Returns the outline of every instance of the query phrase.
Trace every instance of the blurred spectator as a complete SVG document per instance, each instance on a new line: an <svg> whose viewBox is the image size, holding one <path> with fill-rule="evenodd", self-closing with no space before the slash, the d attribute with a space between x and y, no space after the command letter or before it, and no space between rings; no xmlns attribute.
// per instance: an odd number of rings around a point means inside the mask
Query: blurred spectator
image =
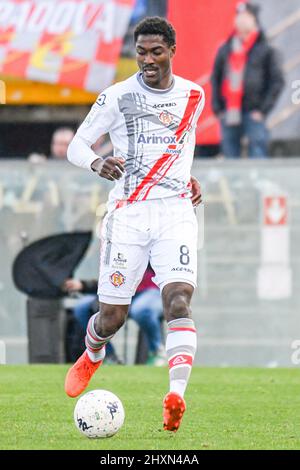
<svg viewBox="0 0 300 470"><path fill-rule="evenodd" d="M69 145L75 134L71 128L65 127L61 127L54 132L52 136L50 148L50 158L58 160L67 160L67 150Z"/></svg>
<svg viewBox="0 0 300 470"><path fill-rule="evenodd" d="M234 23L234 31L226 42L218 50L213 69L212 78L212 104L213 110L220 120L222 133L222 151L225 157L236 158L241 156L241 139L246 136L248 140L248 156L254 158L265 158L268 154L268 133L265 123L265 118L274 106L284 84L283 74L277 52L268 43L265 35L260 27L258 19L259 7L249 3L238 3Z"/></svg>
<svg viewBox="0 0 300 470"><path fill-rule="evenodd" d="M165 353L165 349L162 343L161 328L161 319L163 310L160 292L156 285L150 280L155 274L150 265L149 265L140 284L132 301L129 311L129 317L135 320L145 335L148 343L148 357L147 364L159 366L166 364ZM98 310L98 304L97 291L98 283L96 280L84 281L73 279L67 279L64 284L65 291L71 292L78 292L86 294L78 302L74 309L74 316L85 331L90 316ZM112 355L116 358L115 352L107 349L107 355Z"/></svg>
<svg viewBox="0 0 300 470"><path fill-rule="evenodd" d="M56 129L52 136L50 146L50 154L49 159L60 160L67 160L67 149L74 135L74 131L70 128L66 127L63 127ZM91 147L96 154L104 158L112 153L113 147L111 142L108 136L100 136L98 140ZM28 160L32 163L41 163L47 160L47 156L44 154L36 153L32 153L28 156Z"/></svg>
<svg viewBox="0 0 300 470"><path fill-rule="evenodd" d="M67 160L67 150L70 143L73 138L75 133L72 128L66 127L61 127L56 129L52 136L50 146L50 154L49 159L60 160ZM28 161L32 163L41 163L47 160L47 156L44 154L35 153L31 153L28 157Z"/></svg>

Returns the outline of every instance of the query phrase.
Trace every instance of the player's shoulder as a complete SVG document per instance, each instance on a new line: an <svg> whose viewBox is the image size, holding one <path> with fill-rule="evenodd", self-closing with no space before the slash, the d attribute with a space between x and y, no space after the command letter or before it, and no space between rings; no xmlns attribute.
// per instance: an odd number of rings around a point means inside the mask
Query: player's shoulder
<svg viewBox="0 0 300 470"><path fill-rule="evenodd" d="M189 80L177 75L175 75L176 82L176 86L177 88L185 90L186 91L195 90L199 91L204 97L204 91L202 87L198 84L190 80Z"/></svg>
<svg viewBox="0 0 300 470"><path fill-rule="evenodd" d="M130 90L134 85L136 81L136 76L134 75L132 76L131 76L125 80L118 82L115 83L108 87L99 94L97 99L96 102L101 105L102 104L107 100L115 100L119 97L126 91Z"/></svg>

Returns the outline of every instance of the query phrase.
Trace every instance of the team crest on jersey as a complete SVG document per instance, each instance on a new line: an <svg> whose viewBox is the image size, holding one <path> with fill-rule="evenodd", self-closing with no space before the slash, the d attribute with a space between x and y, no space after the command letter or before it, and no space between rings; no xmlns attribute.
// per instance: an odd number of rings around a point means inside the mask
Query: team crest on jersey
<svg viewBox="0 0 300 470"><path fill-rule="evenodd" d="M115 271L110 277L111 284L112 283L115 287L119 287L124 284L126 279L124 275L119 271Z"/></svg>
<svg viewBox="0 0 300 470"><path fill-rule="evenodd" d="M173 116L167 111L162 111L159 115L159 119L163 124L167 126L171 124L173 120Z"/></svg>

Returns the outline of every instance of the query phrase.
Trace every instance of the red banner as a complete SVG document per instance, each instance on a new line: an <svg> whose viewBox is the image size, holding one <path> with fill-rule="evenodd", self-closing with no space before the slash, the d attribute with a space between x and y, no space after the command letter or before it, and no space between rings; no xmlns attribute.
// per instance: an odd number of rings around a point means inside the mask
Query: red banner
<svg viewBox="0 0 300 470"><path fill-rule="evenodd" d="M112 83L115 72L115 68L121 49L123 37L127 30L133 6L135 0L53 0L48 2L37 0L0 0L0 74L16 76L27 79L76 87L82 89L93 92L98 92Z"/></svg>
<svg viewBox="0 0 300 470"><path fill-rule="evenodd" d="M168 18L175 27L177 34L177 52L174 59L174 73L182 76L198 83L204 88L206 95L206 104L205 109L200 119L197 131L197 143L203 145L219 143L220 137L219 124L211 109L211 87L209 82L216 52L218 48L231 32L233 25L233 21L235 6L238 0L201 0L169 0L169 7Z"/></svg>

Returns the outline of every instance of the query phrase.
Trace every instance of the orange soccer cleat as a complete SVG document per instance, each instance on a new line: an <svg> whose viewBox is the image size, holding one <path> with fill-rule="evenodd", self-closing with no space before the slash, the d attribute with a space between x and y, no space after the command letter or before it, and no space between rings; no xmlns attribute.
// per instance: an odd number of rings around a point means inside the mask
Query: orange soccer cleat
<svg viewBox="0 0 300 470"><path fill-rule="evenodd" d="M164 430L167 430L175 432L178 430L181 423L182 418L186 408L185 400L176 392L169 392L164 399L163 406L163 410Z"/></svg>
<svg viewBox="0 0 300 470"><path fill-rule="evenodd" d="M71 397L76 397L84 391L88 385L91 378L103 361L100 361L95 363L91 361L86 351L80 356L80 357L77 361L69 370L66 376L65 383L65 390L67 394Z"/></svg>

